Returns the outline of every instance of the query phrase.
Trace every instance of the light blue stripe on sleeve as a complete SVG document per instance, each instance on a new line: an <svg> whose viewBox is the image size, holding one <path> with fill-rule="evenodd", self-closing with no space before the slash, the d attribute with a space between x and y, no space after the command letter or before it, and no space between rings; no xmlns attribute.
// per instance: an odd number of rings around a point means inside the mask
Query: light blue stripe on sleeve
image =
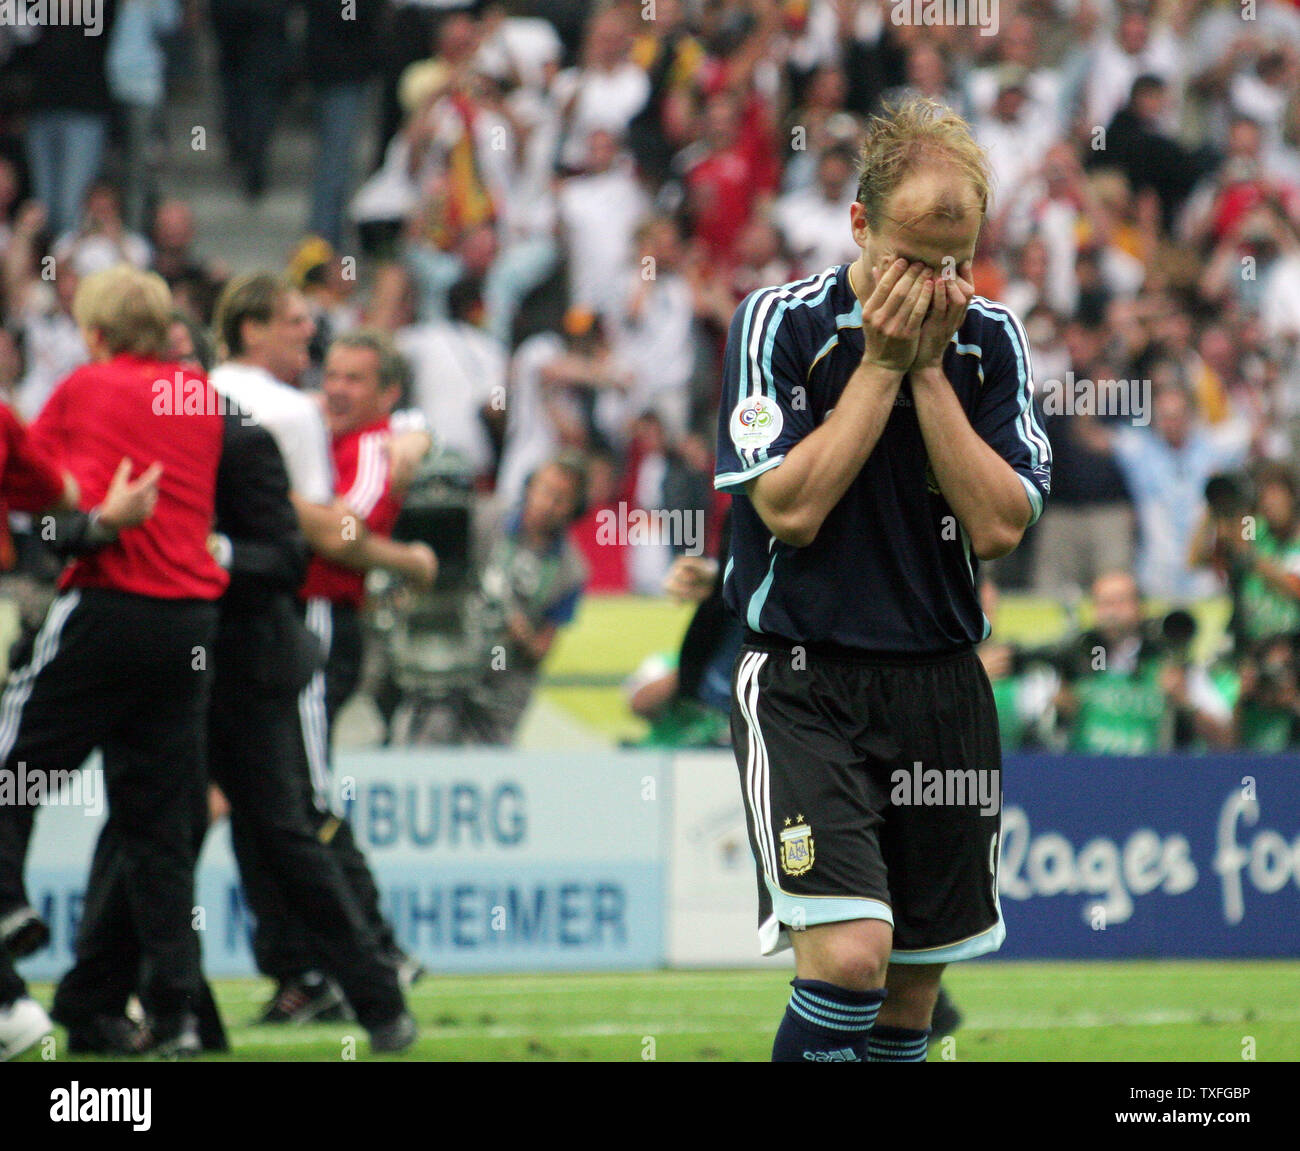
<svg viewBox="0 0 1300 1151"><path fill-rule="evenodd" d="M1017 473L1025 489L1029 499L1031 508L1031 517L1028 525L1034 524L1042 514L1043 508L1043 498L1036 486L1026 477Z"/></svg>
<svg viewBox="0 0 1300 1151"><path fill-rule="evenodd" d="M760 463L741 472L733 472L718 474L714 479L714 486L716 490L721 490L741 486L750 480L775 467L783 461L786 456L782 455L765 460Z"/></svg>
<svg viewBox="0 0 1300 1151"><path fill-rule="evenodd" d="M774 569L779 553L774 550L767 575L751 597L746 614L746 622L753 631L762 631L760 624L761 614L772 585L774 578Z"/></svg>
<svg viewBox="0 0 1300 1151"><path fill-rule="evenodd" d="M1006 331L1016 358L1019 383L1017 388L1018 412L1016 423L1020 438L1030 452L1032 469L1037 470L1042 467L1045 459L1050 461L1050 446L1045 435L1037 425L1037 420L1032 407L1033 384L1018 328L1009 314L992 311L983 301L973 300L970 306L980 314L1000 324Z"/></svg>

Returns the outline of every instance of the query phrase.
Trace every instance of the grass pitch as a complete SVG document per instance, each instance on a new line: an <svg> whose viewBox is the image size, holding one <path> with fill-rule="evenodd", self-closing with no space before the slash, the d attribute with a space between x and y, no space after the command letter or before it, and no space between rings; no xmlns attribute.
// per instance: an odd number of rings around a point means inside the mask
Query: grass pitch
<svg viewBox="0 0 1300 1151"><path fill-rule="evenodd" d="M964 1061L1241 1062L1244 1056L1267 1062L1300 1060L1300 961L1238 962L1156 961L1071 963L980 962L951 968L945 982L966 1018L949 1046L932 1045L930 1059ZM408 996L422 1032L413 1050L395 1058L405 1061L765 1061L788 995L788 974L772 970L748 970L425 977ZM364 1031L352 1023L257 1028L247 1024L271 992L266 981L227 980L214 985L235 1050L217 1058L241 1061L332 1061L369 1058ZM50 988L38 986L33 993L48 1003ZM62 1032L58 1033L58 1054L64 1059Z"/></svg>

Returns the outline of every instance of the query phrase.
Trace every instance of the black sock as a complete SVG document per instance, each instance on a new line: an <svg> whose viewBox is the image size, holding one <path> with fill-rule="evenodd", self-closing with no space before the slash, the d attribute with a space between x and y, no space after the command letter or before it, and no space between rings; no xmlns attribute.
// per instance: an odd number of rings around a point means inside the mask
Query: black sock
<svg viewBox="0 0 1300 1151"><path fill-rule="evenodd" d="M886 994L885 990L855 991L819 981L796 979L791 982L794 990L775 1039L772 1062L835 1061L868 1061L867 1039Z"/></svg>
<svg viewBox="0 0 1300 1151"><path fill-rule="evenodd" d="M929 1029L920 1030L882 1025L876 1025L869 1036L867 1044L867 1060L875 1062L924 1062L927 1058Z"/></svg>

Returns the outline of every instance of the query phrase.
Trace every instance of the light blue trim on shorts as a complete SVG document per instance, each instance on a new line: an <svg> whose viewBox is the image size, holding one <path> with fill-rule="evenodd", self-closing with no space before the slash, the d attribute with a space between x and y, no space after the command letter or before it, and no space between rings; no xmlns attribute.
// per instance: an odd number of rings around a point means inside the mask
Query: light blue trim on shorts
<svg viewBox="0 0 1300 1151"><path fill-rule="evenodd" d="M803 897L784 892L765 876L764 880L773 906L773 915L759 927L761 954L771 955L790 947L790 924L797 923L802 927L864 919L882 920L892 927L894 922L891 908L881 901L864 897Z"/></svg>
<svg viewBox="0 0 1300 1151"><path fill-rule="evenodd" d="M999 917L996 923L985 931L954 944L928 949L908 951L893 950L889 962L903 964L920 964L945 963L969 959L997 951L1005 940L1006 932L999 908Z"/></svg>

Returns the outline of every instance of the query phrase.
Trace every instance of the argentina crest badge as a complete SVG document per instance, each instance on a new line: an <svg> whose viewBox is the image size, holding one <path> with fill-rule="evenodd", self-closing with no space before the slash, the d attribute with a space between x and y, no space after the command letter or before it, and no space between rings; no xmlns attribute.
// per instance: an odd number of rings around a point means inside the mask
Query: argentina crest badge
<svg viewBox="0 0 1300 1151"><path fill-rule="evenodd" d="M796 877L804 874L812 868L815 856L814 843L810 826L802 821L801 815L797 824L783 829L780 836L781 840L780 858L783 871L788 875Z"/></svg>

